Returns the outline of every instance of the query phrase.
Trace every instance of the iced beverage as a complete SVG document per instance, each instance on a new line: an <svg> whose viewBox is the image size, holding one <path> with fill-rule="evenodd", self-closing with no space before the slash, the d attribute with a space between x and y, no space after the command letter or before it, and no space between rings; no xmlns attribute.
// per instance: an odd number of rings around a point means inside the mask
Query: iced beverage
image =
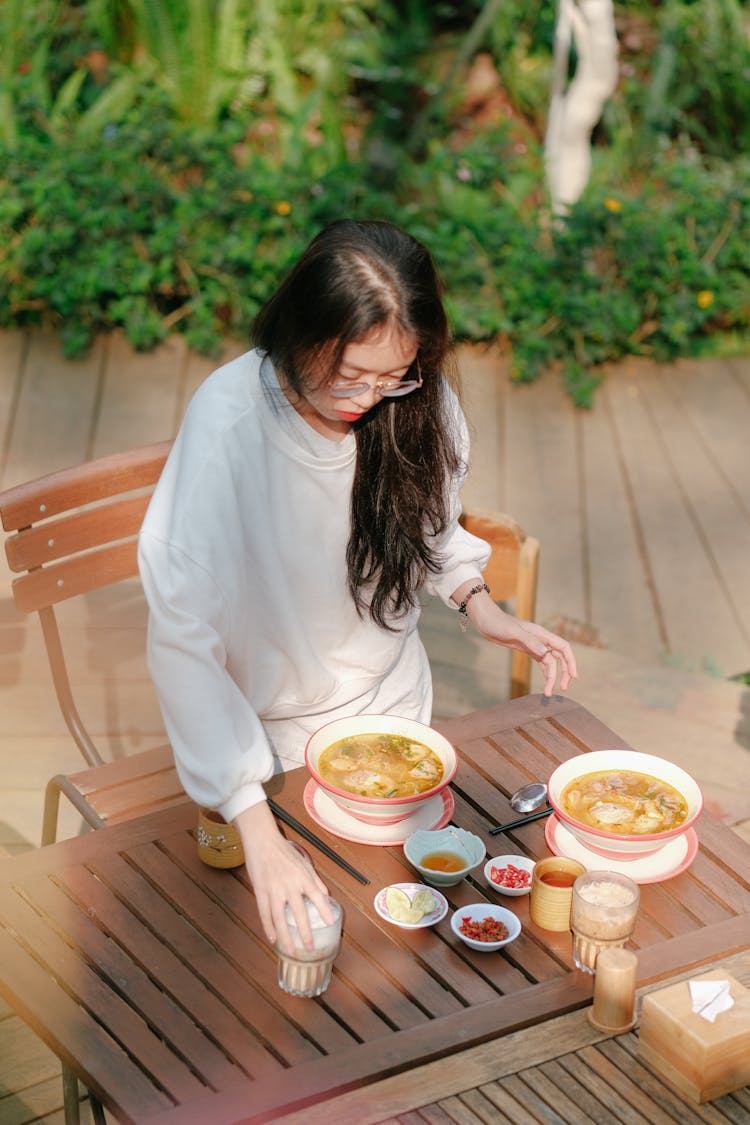
<svg viewBox="0 0 750 1125"><path fill-rule="evenodd" d="M324 992L329 984L334 960L340 949L343 911L337 901L329 897L329 903L334 919L332 924L326 924L313 904L305 897L305 903L311 928L314 948L309 950L304 947L292 914L287 905L286 915L291 937L295 947L292 954L285 953L277 945L278 967L278 984L285 992L298 997L315 997Z"/></svg>
<svg viewBox="0 0 750 1125"><path fill-rule="evenodd" d="M573 933L573 957L577 968L594 974L597 957L603 949L623 947L633 932L639 903L640 891L638 885L627 876L608 871L589 871L577 878L573 888L571 915L571 926Z"/></svg>

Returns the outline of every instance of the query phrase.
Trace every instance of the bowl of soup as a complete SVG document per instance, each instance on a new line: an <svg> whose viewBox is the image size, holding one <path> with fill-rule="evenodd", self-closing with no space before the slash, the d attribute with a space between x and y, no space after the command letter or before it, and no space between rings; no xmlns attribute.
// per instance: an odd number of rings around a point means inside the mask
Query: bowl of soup
<svg viewBox="0 0 750 1125"><path fill-rule="evenodd" d="M451 743L434 729L418 721L387 715L362 715L333 721L320 728L310 737L305 750L306 765L313 779L342 810L365 823L384 827L404 820L414 813L420 804L438 795L451 781L457 769L457 755Z"/></svg>
<svg viewBox="0 0 750 1125"><path fill-rule="evenodd" d="M625 860L645 858L691 828L702 811L703 797L700 788L693 778L679 766L656 756L636 751L615 750L591 752L568 760L555 769L548 782L548 799L557 817L584 846L605 857Z"/></svg>

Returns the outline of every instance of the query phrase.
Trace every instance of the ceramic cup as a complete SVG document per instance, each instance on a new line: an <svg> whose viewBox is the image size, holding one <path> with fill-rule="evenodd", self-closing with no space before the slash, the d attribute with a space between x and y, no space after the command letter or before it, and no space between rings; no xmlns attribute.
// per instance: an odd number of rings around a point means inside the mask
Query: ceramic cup
<svg viewBox="0 0 750 1125"><path fill-rule="evenodd" d="M573 885L577 877L585 872L584 866L576 861L563 857L553 856L537 862L533 872L529 903L530 917L535 924L546 930L564 932L570 929L571 908L573 892Z"/></svg>
<svg viewBox="0 0 750 1125"><path fill-rule="evenodd" d="M313 904L305 897L305 903L311 927L314 946L312 950L307 950L304 946L290 909L286 906L286 918L295 948L292 954L284 953L277 945L279 988L296 997L315 997L324 992L329 984L334 960L340 949L343 912L339 903L332 898L328 898L334 919L332 924L326 924Z"/></svg>

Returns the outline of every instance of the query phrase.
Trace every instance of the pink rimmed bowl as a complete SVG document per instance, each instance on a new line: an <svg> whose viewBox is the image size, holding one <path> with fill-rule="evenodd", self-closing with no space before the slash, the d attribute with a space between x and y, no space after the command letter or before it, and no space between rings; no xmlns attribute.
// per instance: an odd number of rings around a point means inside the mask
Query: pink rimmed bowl
<svg viewBox="0 0 750 1125"><path fill-rule="evenodd" d="M548 800L558 818L581 844L600 856L617 860L642 859L656 853L666 844L687 832L694 824L703 809L703 796L700 787L687 772L675 764L656 756L636 751L612 750L586 753L567 760L554 770L548 781ZM649 775L670 784L681 793L687 802L688 812L686 819L677 827L667 831L638 834L622 834L586 825L572 817L561 804L561 796L566 787L577 778L593 772L627 770Z"/></svg>
<svg viewBox="0 0 750 1125"><path fill-rule="evenodd" d="M314 780L342 810L363 823L383 827L399 823L413 814L421 804L432 799L448 786L457 769L456 751L448 740L431 727L414 720L388 715L362 715L335 720L318 729L309 739L305 751L306 766ZM404 736L424 744L437 755L443 765L443 775L439 783L424 792L406 797L382 798L359 795L337 787L322 777L318 770L318 759L328 747L342 739L359 734L374 734L378 733Z"/></svg>

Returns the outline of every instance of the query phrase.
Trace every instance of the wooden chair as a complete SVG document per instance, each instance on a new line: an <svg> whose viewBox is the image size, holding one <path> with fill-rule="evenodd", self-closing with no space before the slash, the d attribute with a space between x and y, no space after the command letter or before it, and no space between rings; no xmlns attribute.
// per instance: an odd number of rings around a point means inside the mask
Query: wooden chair
<svg viewBox="0 0 750 1125"><path fill-rule="evenodd" d="M6 541L6 554L12 572L22 575L13 581L13 598L20 611L38 613L58 701L65 721L89 768L78 773L53 777L46 789L41 843L52 843L56 837L60 793L67 797L88 824L97 829L187 799L176 775L171 748L167 744L114 761L105 761L81 718L74 697L55 606L60 602L137 576L137 535L154 486L161 473L171 442L164 442L85 463L0 492L0 516L4 530L14 532Z"/></svg>
<svg viewBox="0 0 750 1125"><path fill-rule="evenodd" d="M538 539L526 535L516 521L502 513L478 509L464 511L460 521L468 532L488 542L493 550L483 576L490 588L493 599L499 602L512 602L512 611L516 616L531 620L535 616L540 546ZM531 657L513 650L511 660L511 676L510 697L515 698L529 693L531 678Z"/></svg>

